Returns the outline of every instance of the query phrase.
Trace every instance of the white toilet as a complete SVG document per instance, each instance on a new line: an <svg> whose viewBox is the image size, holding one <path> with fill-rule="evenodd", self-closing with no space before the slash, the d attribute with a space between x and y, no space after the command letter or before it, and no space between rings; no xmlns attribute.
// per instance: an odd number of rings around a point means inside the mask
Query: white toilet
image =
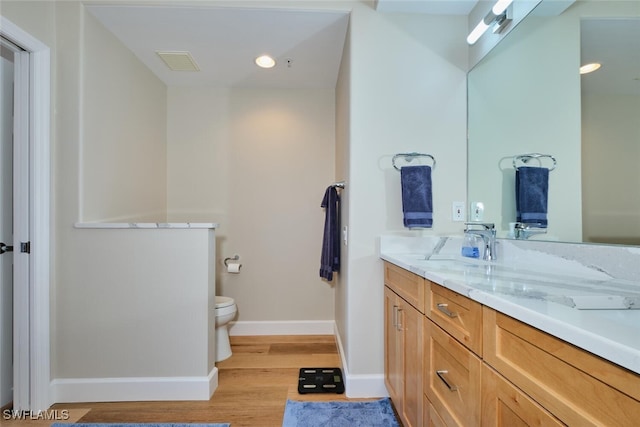
<svg viewBox="0 0 640 427"><path fill-rule="evenodd" d="M236 316L237 308L234 299L222 296L216 296L215 317L215 324L216 356L215 361L218 362L226 359L231 356L232 352L229 340L228 327L228 323Z"/></svg>

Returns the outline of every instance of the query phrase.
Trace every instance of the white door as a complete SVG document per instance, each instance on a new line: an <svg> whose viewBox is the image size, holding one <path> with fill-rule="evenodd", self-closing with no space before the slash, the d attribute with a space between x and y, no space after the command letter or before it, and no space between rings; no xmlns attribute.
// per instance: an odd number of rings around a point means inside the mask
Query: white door
<svg viewBox="0 0 640 427"><path fill-rule="evenodd" d="M0 161L0 234L0 276L2 280L0 287L0 398L2 404L13 402L13 410L28 410L30 406L30 336L29 320L30 314L29 257L29 137L29 101L30 79L29 54L2 37L0 41L2 56L0 103L2 107Z"/></svg>
<svg viewBox="0 0 640 427"><path fill-rule="evenodd" d="M49 296L50 266L50 136L50 93L51 87L50 48L5 18L0 15L0 44L13 53L13 69L12 170L12 234L6 246L13 246L14 250L0 255L12 260L13 304L13 388L12 393L13 411L45 411L51 404L49 389L50 385L50 301ZM6 356L3 350L0 357L0 365ZM3 185L6 175L0 170ZM2 96L3 101L8 92L3 89ZM6 162L0 159L0 163L6 169ZM0 375L0 382L4 385L5 379ZM4 112L5 104L0 101Z"/></svg>
<svg viewBox="0 0 640 427"><path fill-rule="evenodd" d="M0 304L0 408L13 401L13 264L13 252L8 250L13 244L13 104L14 66L14 49L5 41L0 44L0 161L0 243Z"/></svg>

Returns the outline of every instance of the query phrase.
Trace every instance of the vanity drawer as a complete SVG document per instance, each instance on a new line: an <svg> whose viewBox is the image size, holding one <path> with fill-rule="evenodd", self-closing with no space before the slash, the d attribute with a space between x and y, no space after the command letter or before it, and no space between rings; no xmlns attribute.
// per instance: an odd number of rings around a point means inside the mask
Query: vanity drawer
<svg viewBox="0 0 640 427"><path fill-rule="evenodd" d="M424 302L425 298L425 288L426 286L425 279L393 264L385 262L385 268L384 281L386 285L402 298L414 307L421 313L424 314L425 310Z"/></svg>
<svg viewBox="0 0 640 427"><path fill-rule="evenodd" d="M481 360L469 350L431 321L425 317L425 367L424 384L426 396L439 417L431 416L432 420L441 418L447 426L458 426L471 427L480 425L481 385Z"/></svg>
<svg viewBox="0 0 640 427"><path fill-rule="evenodd" d="M445 423L439 415L435 410L425 395L424 395L424 401L423 405L424 409L423 420L423 425L427 427L447 427Z"/></svg>
<svg viewBox="0 0 640 427"><path fill-rule="evenodd" d="M478 355L482 356L482 305L468 298L434 283L430 283L430 289L427 300L427 316L434 322L459 341Z"/></svg>
<svg viewBox="0 0 640 427"><path fill-rule="evenodd" d="M640 402L638 398L640 391L640 376L516 320L485 307L484 312L484 361L564 423L578 426L637 426L640 419Z"/></svg>
<svg viewBox="0 0 640 427"><path fill-rule="evenodd" d="M483 363L482 380L482 425L488 427L520 427L539 426L560 427L565 426L551 414L487 365Z"/></svg>

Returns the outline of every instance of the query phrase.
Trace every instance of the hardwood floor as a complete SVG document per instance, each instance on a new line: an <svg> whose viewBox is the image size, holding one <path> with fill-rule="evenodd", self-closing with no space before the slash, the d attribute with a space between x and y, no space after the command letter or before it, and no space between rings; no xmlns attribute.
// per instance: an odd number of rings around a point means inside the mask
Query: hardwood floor
<svg viewBox="0 0 640 427"><path fill-rule="evenodd" d="M63 404L53 405L52 410L70 410L74 418L68 421L113 423L124 422L149 423L201 423L230 422L232 427L254 426L265 427L281 427L286 400L364 400L360 399L349 399L343 394L312 393L300 395L297 391L299 369L303 367L340 367L341 363L334 336L255 336L251 337L231 337L233 357L217 364L219 371L219 386L210 401L175 401ZM27 422L12 422L11 427L27 427ZM29 421L29 427L39 422ZM51 422L37 426L49 426ZM3 426L8 423L0 421Z"/></svg>

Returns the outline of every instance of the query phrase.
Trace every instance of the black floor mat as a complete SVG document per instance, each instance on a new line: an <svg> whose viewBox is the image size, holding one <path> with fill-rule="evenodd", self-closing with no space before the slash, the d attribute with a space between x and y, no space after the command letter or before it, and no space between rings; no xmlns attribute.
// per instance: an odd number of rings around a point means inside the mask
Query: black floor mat
<svg viewBox="0 0 640 427"><path fill-rule="evenodd" d="M345 391L342 373L340 368L301 368L299 374L298 392L301 394L312 393L334 393L341 394Z"/></svg>

